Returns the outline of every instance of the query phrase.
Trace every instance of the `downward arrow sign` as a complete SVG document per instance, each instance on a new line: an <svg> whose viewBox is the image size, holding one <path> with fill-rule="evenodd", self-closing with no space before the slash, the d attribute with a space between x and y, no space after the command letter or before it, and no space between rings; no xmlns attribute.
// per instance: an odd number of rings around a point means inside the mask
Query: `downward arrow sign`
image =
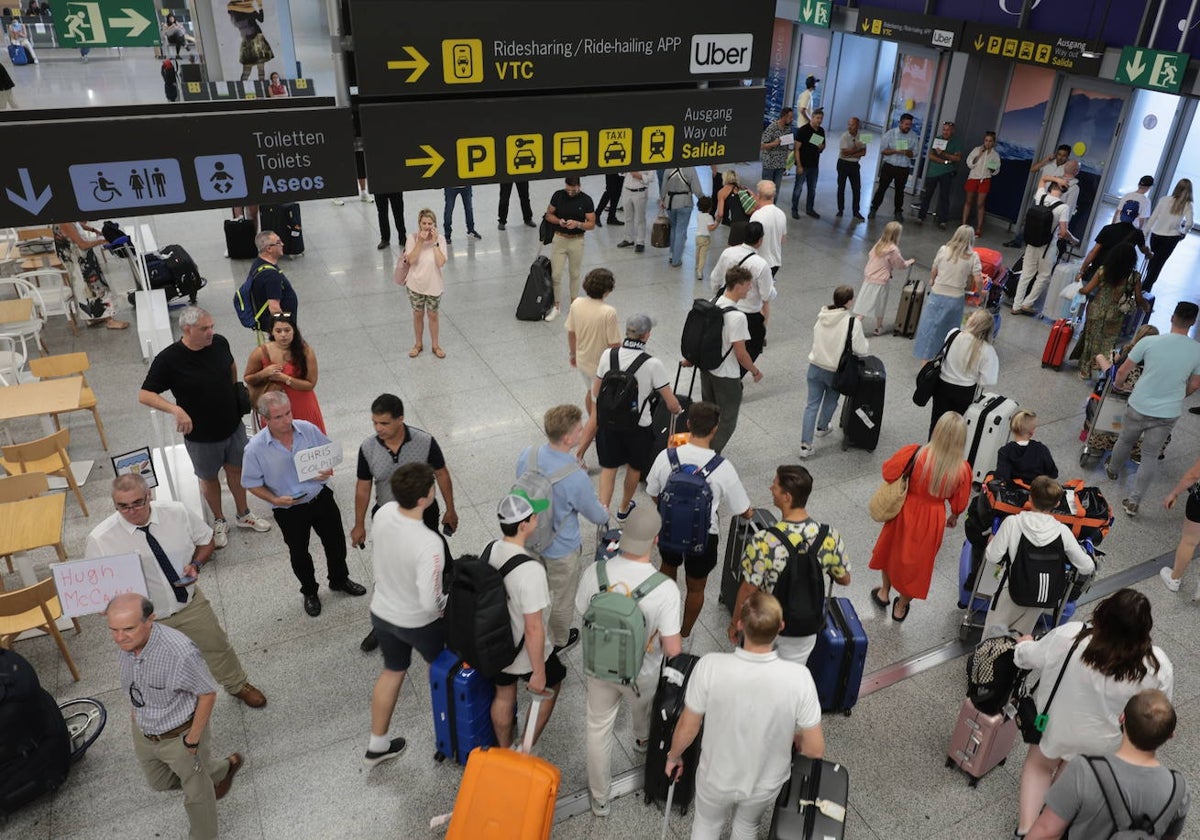
<svg viewBox="0 0 1200 840"><path fill-rule="evenodd" d="M813 17L812 12L812 7L810 1L806 0L805 4L803 8L803 15L805 21L811 21Z"/></svg>
<svg viewBox="0 0 1200 840"><path fill-rule="evenodd" d="M1142 54L1136 51L1132 61L1126 63L1125 68L1128 76L1131 81L1136 81L1141 74L1146 69L1147 65L1142 62Z"/></svg>
<svg viewBox="0 0 1200 840"><path fill-rule="evenodd" d="M36 195L28 169L20 168L18 172L23 190L23 195L18 195L8 188L5 191L10 201L30 213L36 215L43 209L52 197L53 193L49 185Z"/></svg>

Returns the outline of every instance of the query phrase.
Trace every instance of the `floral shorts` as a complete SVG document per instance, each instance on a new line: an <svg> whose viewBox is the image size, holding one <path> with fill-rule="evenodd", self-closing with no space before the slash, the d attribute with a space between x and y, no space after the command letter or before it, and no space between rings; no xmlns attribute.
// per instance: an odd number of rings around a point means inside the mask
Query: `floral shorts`
<svg viewBox="0 0 1200 840"><path fill-rule="evenodd" d="M408 289L407 291L411 308L415 311L422 311L437 312L439 308L440 296L428 295L418 293Z"/></svg>

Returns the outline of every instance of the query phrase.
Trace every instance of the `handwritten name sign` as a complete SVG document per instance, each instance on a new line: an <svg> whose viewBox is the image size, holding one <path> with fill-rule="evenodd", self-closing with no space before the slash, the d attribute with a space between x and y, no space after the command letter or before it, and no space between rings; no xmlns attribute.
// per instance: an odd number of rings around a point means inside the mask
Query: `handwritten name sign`
<svg viewBox="0 0 1200 840"><path fill-rule="evenodd" d="M71 618L102 612L109 601L118 595L128 593L148 594L139 556L135 553L124 554L62 563L53 563L49 565L58 593L64 615Z"/></svg>
<svg viewBox="0 0 1200 840"><path fill-rule="evenodd" d="M341 443L332 442L324 445L295 452L294 459L298 477L302 481L315 479L319 473L331 470L343 461L343 453Z"/></svg>

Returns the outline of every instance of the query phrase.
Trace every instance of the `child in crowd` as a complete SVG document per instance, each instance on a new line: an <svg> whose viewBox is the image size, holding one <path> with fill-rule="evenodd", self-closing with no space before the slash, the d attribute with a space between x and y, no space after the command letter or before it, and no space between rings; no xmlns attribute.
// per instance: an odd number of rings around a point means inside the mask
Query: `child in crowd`
<svg viewBox="0 0 1200 840"><path fill-rule="evenodd" d="M902 232L902 225L894 220L885 225L882 235L869 252L869 258L864 271L864 279L855 301L854 313L860 320L869 316L874 318L876 322L872 335L879 336L883 331L883 324L888 298L888 285L895 269L911 267L916 259L905 259L900 252L899 243Z"/></svg>
<svg viewBox="0 0 1200 840"><path fill-rule="evenodd" d="M698 198L697 205L698 212L697 216L695 244L696 257L695 262L695 275L697 281L701 281L707 276L706 263L712 233L718 226L712 212L713 208L711 198L707 196Z"/></svg>
<svg viewBox="0 0 1200 840"><path fill-rule="evenodd" d="M1012 440L999 449L995 478L1004 480L1019 479L1028 483L1041 474L1056 479L1059 473L1049 449L1042 443L1032 439L1035 432L1037 415L1032 411L1021 409L1014 413L1010 421Z"/></svg>

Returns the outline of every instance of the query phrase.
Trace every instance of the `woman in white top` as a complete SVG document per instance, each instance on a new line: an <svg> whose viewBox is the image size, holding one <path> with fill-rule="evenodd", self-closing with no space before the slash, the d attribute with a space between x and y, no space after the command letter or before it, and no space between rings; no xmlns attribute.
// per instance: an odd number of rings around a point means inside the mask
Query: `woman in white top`
<svg viewBox="0 0 1200 840"><path fill-rule="evenodd" d="M850 305L854 298L854 289L843 284L834 290L832 306L822 307L815 325L807 375L808 396L802 426L802 438L799 454L801 458L807 458L813 451L813 434L824 435L830 432L832 419L838 403L839 395L833 388L833 381L849 335L851 343L851 351L858 356L865 356L868 351L868 343L863 332L862 321L851 314Z"/></svg>
<svg viewBox="0 0 1200 840"><path fill-rule="evenodd" d="M992 344L993 318L987 310L979 309L970 316L962 330L951 330L956 335L949 341L949 345L932 398L932 409L929 430L930 437L939 417L948 412L956 412L965 416L980 386L987 387L994 385L998 378L998 357Z"/></svg>
<svg viewBox="0 0 1200 840"><path fill-rule="evenodd" d="M1093 614L1091 626L1072 622L1056 628L1037 641L1024 635L1014 651L1016 667L1035 670L1039 681L1033 695L1039 711L1046 714L1045 705L1061 672L1062 679L1048 713L1048 720L1039 745L1030 745L1020 780L1018 836L1023 836L1035 822L1057 771L1070 759L1080 755L1113 753L1121 743L1120 716L1128 699L1145 689L1159 689L1169 697L1173 694L1173 665L1161 649L1153 645L1150 634L1153 624L1150 603L1143 594L1125 587L1101 602ZM1070 652L1077 639L1079 643L1074 653Z"/></svg>
<svg viewBox="0 0 1200 840"><path fill-rule="evenodd" d="M1193 223L1193 192L1191 180L1185 178L1178 181L1171 195L1159 199L1145 227L1145 231L1149 233L1151 255L1142 285L1143 294L1150 292L1168 258L1184 236L1191 230Z"/></svg>
<svg viewBox="0 0 1200 840"><path fill-rule="evenodd" d="M924 302L920 321L914 342L913 356L922 363L936 356L950 330L961 326L965 307L965 293L979 289L982 270L981 260L973 248L974 231L968 224L957 228L950 241L939 249L933 261L929 289Z"/></svg>

